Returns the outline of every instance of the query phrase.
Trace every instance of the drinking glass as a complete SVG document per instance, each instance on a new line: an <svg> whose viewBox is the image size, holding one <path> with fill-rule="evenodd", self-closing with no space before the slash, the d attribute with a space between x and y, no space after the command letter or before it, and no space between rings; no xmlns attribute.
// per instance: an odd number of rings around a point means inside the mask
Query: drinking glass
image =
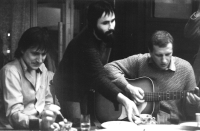
<svg viewBox="0 0 200 131"><path fill-rule="evenodd" d="M89 114L85 115L87 114L81 114L80 123L80 125L81 131L90 131L91 126L90 121L90 115Z"/></svg>
<svg viewBox="0 0 200 131"><path fill-rule="evenodd" d="M195 113L196 117L197 127L200 127L200 113Z"/></svg>
<svg viewBox="0 0 200 131"><path fill-rule="evenodd" d="M32 120L30 117L29 122L29 129L32 130L39 130L39 119L33 118Z"/></svg>

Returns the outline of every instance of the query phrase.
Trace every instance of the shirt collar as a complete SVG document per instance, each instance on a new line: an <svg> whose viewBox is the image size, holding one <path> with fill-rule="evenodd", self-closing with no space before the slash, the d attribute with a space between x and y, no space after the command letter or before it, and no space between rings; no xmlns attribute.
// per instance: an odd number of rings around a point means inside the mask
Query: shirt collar
<svg viewBox="0 0 200 131"><path fill-rule="evenodd" d="M23 70L24 72L28 72L28 68L26 64L22 58L20 58L20 62ZM36 70L37 73L41 73L42 75L42 71L41 66Z"/></svg>
<svg viewBox="0 0 200 131"><path fill-rule="evenodd" d="M173 55L171 58L170 66L169 64L169 69L173 71L176 71L175 61Z"/></svg>
<svg viewBox="0 0 200 131"><path fill-rule="evenodd" d="M176 71L175 61L173 55L171 58L171 61L168 69L166 70ZM152 59L151 58L150 53L149 56L149 64L150 64L154 63Z"/></svg>

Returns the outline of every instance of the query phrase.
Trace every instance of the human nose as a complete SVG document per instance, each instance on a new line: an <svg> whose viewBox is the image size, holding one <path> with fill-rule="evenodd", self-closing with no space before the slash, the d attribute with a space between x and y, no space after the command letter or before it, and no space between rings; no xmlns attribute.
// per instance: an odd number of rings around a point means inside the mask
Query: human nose
<svg viewBox="0 0 200 131"><path fill-rule="evenodd" d="M166 63L167 61L167 60L166 56L163 56L162 59L162 63Z"/></svg>
<svg viewBox="0 0 200 131"><path fill-rule="evenodd" d="M115 23L114 22L110 22L109 25L109 30L114 30L115 26Z"/></svg>
<svg viewBox="0 0 200 131"><path fill-rule="evenodd" d="M37 59L37 62L42 63L43 61L43 56L41 55L39 55Z"/></svg>

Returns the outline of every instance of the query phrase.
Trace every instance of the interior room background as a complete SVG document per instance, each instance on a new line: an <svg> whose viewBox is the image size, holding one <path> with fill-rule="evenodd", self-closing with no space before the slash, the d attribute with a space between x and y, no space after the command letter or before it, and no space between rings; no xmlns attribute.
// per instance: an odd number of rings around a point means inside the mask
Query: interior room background
<svg viewBox="0 0 200 131"><path fill-rule="evenodd" d="M193 64L195 53L197 53L198 45L194 42L184 37L184 27L188 19L193 12L197 10L198 6L198 0L107 0L115 7L116 13L116 36L117 42L114 47L111 56L110 61L123 58L135 54L148 52L146 46L149 38L155 30L165 30L171 33L175 40L174 55L187 60L192 64ZM13 54L16 49L19 38L24 31L30 27L36 26L40 26L48 28L52 36L53 43L52 47L51 55L46 62L50 70L55 71L58 64L62 57L64 50L66 49L69 42L86 24L86 5L95 0L0 0L0 47L2 60L0 64L2 65L13 59Z"/></svg>

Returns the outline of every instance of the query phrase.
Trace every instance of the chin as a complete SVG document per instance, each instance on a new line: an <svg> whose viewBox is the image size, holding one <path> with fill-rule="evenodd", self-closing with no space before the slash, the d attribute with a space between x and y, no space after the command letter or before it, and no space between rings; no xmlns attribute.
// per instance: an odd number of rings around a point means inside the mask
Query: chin
<svg viewBox="0 0 200 131"><path fill-rule="evenodd" d="M31 67L32 70L36 70L40 67Z"/></svg>
<svg viewBox="0 0 200 131"><path fill-rule="evenodd" d="M164 68L160 68L163 70L167 70L169 68L162 67Z"/></svg>

